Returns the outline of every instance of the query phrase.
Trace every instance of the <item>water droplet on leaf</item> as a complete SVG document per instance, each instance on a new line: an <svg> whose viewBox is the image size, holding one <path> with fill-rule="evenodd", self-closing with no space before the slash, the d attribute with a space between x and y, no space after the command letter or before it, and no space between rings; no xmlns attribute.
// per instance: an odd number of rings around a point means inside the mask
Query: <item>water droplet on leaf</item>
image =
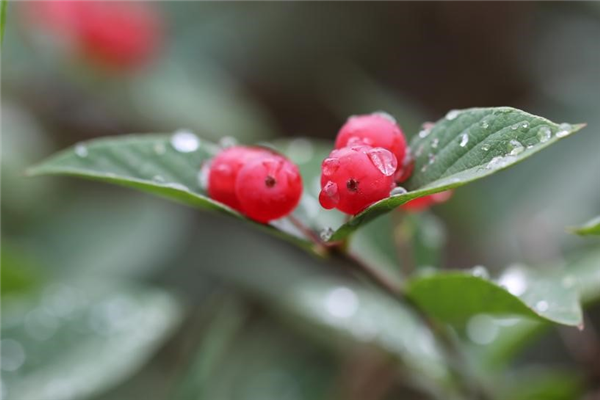
<svg viewBox="0 0 600 400"><path fill-rule="evenodd" d="M538 139L540 143L544 143L551 139L551 135L552 137L552 132L549 127L545 126L544 126L539 129L539 130L537 134Z"/></svg>
<svg viewBox="0 0 600 400"><path fill-rule="evenodd" d="M77 144L74 149L75 154L79 157L82 158L84 158L88 156L88 151L87 147L83 144Z"/></svg>
<svg viewBox="0 0 600 400"><path fill-rule="evenodd" d="M514 139L509 141L509 155L514 156L515 156L521 153L525 150L523 145L517 140Z"/></svg>
<svg viewBox="0 0 600 400"><path fill-rule="evenodd" d="M469 140L469 136L466 132L462 134L460 140L460 144L459 142L460 147L464 147L468 144Z"/></svg>
<svg viewBox="0 0 600 400"><path fill-rule="evenodd" d="M490 276L488 271L486 267L485 266L477 265L472 268L471 273L473 276L485 279L489 279Z"/></svg>
<svg viewBox="0 0 600 400"><path fill-rule="evenodd" d="M559 131L557 131L556 136L556 137L561 138L565 137L571 134L572 132L572 127L570 124L566 123L563 123L559 125Z"/></svg>
<svg viewBox="0 0 600 400"><path fill-rule="evenodd" d="M404 187L400 186L397 186L391 190L390 195L391 196L398 196L407 193L407 191Z"/></svg>
<svg viewBox="0 0 600 400"><path fill-rule="evenodd" d="M166 152L166 148L164 144L162 143L156 143L154 146L154 151L156 155L162 155Z"/></svg>
<svg viewBox="0 0 600 400"><path fill-rule="evenodd" d="M536 311L540 312L544 312L548 310L549 306L548 302L544 300L539 300L535 305L535 307Z"/></svg>
<svg viewBox="0 0 600 400"><path fill-rule="evenodd" d="M354 315L358 309L359 305L359 301L357 296L351 289L344 287L339 287L330 291L325 298L325 306L327 311L333 316L339 318L348 318Z"/></svg>
<svg viewBox="0 0 600 400"><path fill-rule="evenodd" d="M176 151L184 153L194 152L198 149L200 145L200 141L198 137L193 133L189 131L185 130L179 130L174 133L171 139L171 144Z"/></svg>
<svg viewBox="0 0 600 400"><path fill-rule="evenodd" d="M457 118L459 116L460 112L459 110L450 110L446 115L446 119L449 120L453 120Z"/></svg>

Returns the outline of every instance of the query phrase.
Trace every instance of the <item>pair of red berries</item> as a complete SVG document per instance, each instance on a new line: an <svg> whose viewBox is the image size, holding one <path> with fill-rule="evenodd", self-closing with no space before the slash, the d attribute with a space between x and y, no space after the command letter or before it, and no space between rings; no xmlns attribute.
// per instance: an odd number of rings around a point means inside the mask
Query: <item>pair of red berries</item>
<svg viewBox="0 0 600 400"><path fill-rule="evenodd" d="M285 157L267 148L257 147L234 146L226 149L221 152L210 162L208 180L208 193L211 198L227 205L254 220L264 223L283 217L292 212L299 202L303 188L301 176L297 166Z"/></svg>
<svg viewBox="0 0 600 400"><path fill-rule="evenodd" d="M335 148L322 163L321 190L319 201L326 210L335 208L347 214L356 215L372 204L390 196L390 192L399 184L408 179L413 171L414 163L401 128L391 116L382 113L351 117L339 131L335 144ZM446 200L450 196L450 191L416 199L405 204L403 208L409 211L420 211L432 205Z"/></svg>
<svg viewBox="0 0 600 400"><path fill-rule="evenodd" d="M38 27L42 29L60 44L76 55L89 61L94 65L116 71L135 70L151 60L161 45L163 33L163 17L151 3L139 2L53 0L24 4L26 23L29 27Z"/></svg>
<svg viewBox="0 0 600 400"><path fill-rule="evenodd" d="M319 199L322 206L327 209L336 208L345 213L353 215L357 214L370 205L389 196L392 189L396 186L396 182L407 179L407 165L405 161L407 154L407 146L403 132L391 116L380 113L351 117L339 131L335 144L335 148L322 163L321 188Z"/></svg>

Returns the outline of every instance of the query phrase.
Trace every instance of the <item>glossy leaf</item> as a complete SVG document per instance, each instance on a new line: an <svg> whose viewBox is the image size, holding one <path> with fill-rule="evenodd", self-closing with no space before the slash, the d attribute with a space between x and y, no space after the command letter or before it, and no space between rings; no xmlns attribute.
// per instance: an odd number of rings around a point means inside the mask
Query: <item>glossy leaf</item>
<svg viewBox="0 0 600 400"><path fill-rule="evenodd" d="M503 367L532 340L547 331L550 325L547 321L537 321L521 319L514 324L499 326L496 340L482 348L480 357L484 365L494 368ZM584 307L600 300L600 251L596 250L581 255L571 260L564 271L561 284L567 287L575 287L579 293L581 301Z"/></svg>
<svg viewBox="0 0 600 400"><path fill-rule="evenodd" d="M460 325L479 314L502 315L516 315L568 325L575 326L582 324L582 313L576 286L563 284L560 279L539 276L521 268L513 268L506 271L497 284L483 277L461 272L446 272L417 277L410 280L407 285L407 294L417 305L429 314L442 321Z"/></svg>
<svg viewBox="0 0 600 400"><path fill-rule="evenodd" d="M93 140L85 143L81 143L61 152L42 163L29 169L28 174L33 176L42 175L69 175L116 184L149 192L191 206L224 213L249 221L239 213L224 205L208 198L202 184L201 167L221 149L212 143L200 139L191 132L179 131L171 135L136 135ZM283 232L267 225L252 223L279 235L302 246L309 246L307 242L289 232Z"/></svg>
<svg viewBox="0 0 600 400"><path fill-rule="evenodd" d="M415 171L410 180L406 182L407 193L382 200L371 206L340 227L331 237L332 241L343 239L363 225L381 215L389 212L412 199L458 187L500 171L521 161L580 129L585 125L556 124L544 118L532 115L520 110L507 107L497 108L476 108L450 112L433 126L420 132L410 144L415 156Z"/></svg>
<svg viewBox="0 0 600 400"><path fill-rule="evenodd" d="M581 225L576 227L570 228L570 231L573 233L584 236L593 235L600 235L600 216L598 216Z"/></svg>
<svg viewBox="0 0 600 400"><path fill-rule="evenodd" d="M91 284L51 284L44 288L40 297L10 303L3 301L2 324L2 378L9 399L37 399L42 400L83 399L100 393L126 379L146 363L180 320L179 306L172 297L161 291L110 282L95 282Z"/></svg>

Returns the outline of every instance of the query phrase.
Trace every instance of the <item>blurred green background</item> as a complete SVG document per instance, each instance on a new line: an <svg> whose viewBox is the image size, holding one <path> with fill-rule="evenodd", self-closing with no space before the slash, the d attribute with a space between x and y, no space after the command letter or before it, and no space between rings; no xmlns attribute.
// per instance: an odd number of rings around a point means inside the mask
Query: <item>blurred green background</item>
<svg viewBox="0 0 600 400"><path fill-rule="evenodd" d="M232 136L244 144L284 137L308 137L332 140L348 115L384 110L395 116L409 138L417 132L422 122L439 120L449 109L509 105L557 121L588 122L586 130L514 168L458 190L450 201L421 218L433 221L437 241L446 244L439 263L452 269L484 265L493 273L513 263L545 265L599 245L597 240L570 236L564 229L600 213L600 95L600 2L418 2L352 3L152 2L164 25L161 50L151 62L139 70L116 74L97 70L53 43L51 34L21 17L24 3L10 2L2 54L2 399L231 399L292 400L311 399L450 398L405 382L404 376L362 345L329 346L317 328L303 326L258 293L237 289L237 280L255 280L260 271L276 271L268 278L275 287L287 269L324 268L320 261L241 222L198 211L119 188L62 178L25 179L24 170L57 150L90 138L130 133L169 132L185 127L212 141ZM549 333L515 360L515 367L568 369L571 375L553 379L555 397L504 397L572 399L583 376L554 331ZM591 326L600 329L600 308L590 308Z"/></svg>

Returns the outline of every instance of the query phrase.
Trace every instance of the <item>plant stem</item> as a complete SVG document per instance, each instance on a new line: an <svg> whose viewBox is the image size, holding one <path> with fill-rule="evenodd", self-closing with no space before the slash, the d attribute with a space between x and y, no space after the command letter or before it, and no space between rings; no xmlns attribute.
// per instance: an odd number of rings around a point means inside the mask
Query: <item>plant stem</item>
<svg viewBox="0 0 600 400"><path fill-rule="evenodd" d="M351 263L353 267L364 273L369 280L403 304L411 307L443 346L449 358L458 361L458 365L453 365L449 363L453 373L458 379L461 389L468 393L468 399L479 400L488 400L494 398L493 394L483 385L478 382L472 384L469 379L469 375L466 371L470 369L468 361L459 345L456 341L450 334L447 327L434 320L424 312L420 308L411 298L406 295L405 290L402 286L395 284L387 277L372 266L356 255L348 252L343 252L340 255Z"/></svg>
<svg viewBox="0 0 600 400"><path fill-rule="evenodd" d="M414 233L410 222L405 215L399 212L395 211L391 213L394 223L393 235L397 251L397 255L400 262L400 267L405 276L409 276L416 268L413 251L413 241Z"/></svg>

